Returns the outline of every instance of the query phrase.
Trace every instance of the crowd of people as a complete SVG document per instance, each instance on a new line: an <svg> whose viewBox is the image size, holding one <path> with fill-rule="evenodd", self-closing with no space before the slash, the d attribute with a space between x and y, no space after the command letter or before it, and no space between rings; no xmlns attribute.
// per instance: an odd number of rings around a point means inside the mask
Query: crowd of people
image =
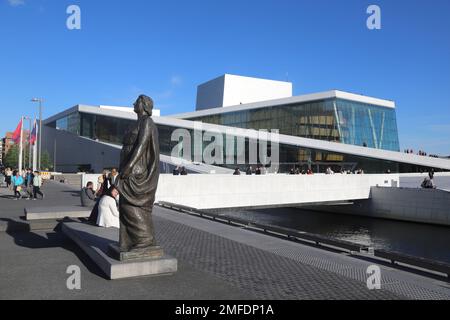
<svg viewBox="0 0 450 320"><path fill-rule="evenodd" d="M422 156L428 156L434 158L439 158L439 156L434 154L428 154L427 152L420 150L417 153L417 155ZM415 154L414 150L410 149L406 149L405 148L404 153L411 154Z"/></svg>
<svg viewBox="0 0 450 320"><path fill-rule="evenodd" d="M245 175L263 175L268 173L268 169L263 166L257 166L254 170L252 166L248 166L245 170ZM314 175L312 168L304 169L295 166L288 170L288 175ZM353 171L341 169L337 173L343 174L364 174L364 169L358 169ZM331 175L336 173L331 167L327 167L325 174ZM244 174L238 166L234 171L232 175L239 175ZM278 170L275 170L275 173L278 173Z"/></svg>
<svg viewBox="0 0 450 320"><path fill-rule="evenodd" d="M40 171L34 171L29 168L20 173L19 169L4 168L0 172L0 186L5 185L13 194L13 199L16 200L22 199L31 200L37 200L39 195L42 200L45 196L41 190L43 184L43 180Z"/></svg>
<svg viewBox="0 0 450 320"><path fill-rule="evenodd" d="M252 166L248 166L245 170L245 175L263 175L267 173L266 168L262 166L258 165L255 169ZM235 168L233 175L241 175L241 171L240 168Z"/></svg>
<svg viewBox="0 0 450 320"><path fill-rule="evenodd" d="M360 168L355 170L346 170L342 169L337 172L333 171L332 167L328 167L325 171L325 175L343 174L347 174L349 175L354 174L361 175L365 173L363 169ZM428 174L421 184L421 188L430 189L437 189L436 185L434 181L434 172L432 169ZM289 170L289 175L314 175L314 172L310 169L305 170L298 167L294 167ZM252 174L258 175L265 174L266 172L264 167L259 166L258 165L254 171L252 166L248 166L244 173L247 175L254 175ZM243 173L238 166L234 171L233 175L239 176ZM391 174L391 170L388 169L384 172L387 174Z"/></svg>
<svg viewBox="0 0 450 320"><path fill-rule="evenodd" d="M358 169L353 171L349 170L346 170L342 169L337 172L334 171L331 167L327 167L326 171L325 169L325 174L328 175L333 175L337 173L342 174L364 174L364 170L362 169ZM299 168L291 168L289 174L292 175L314 175L314 172L310 169L302 170Z"/></svg>
<svg viewBox="0 0 450 320"><path fill-rule="evenodd" d="M109 172L106 170L100 175L97 181L97 187L94 191L94 183L90 180L81 191L81 203L83 207L91 208L92 210L89 219L90 222L98 226L108 228L113 227L119 229L120 225L118 204L119 198L119 192L117 187L119 182L119 175L118 170L114 168Z"/></svg>
<svg viewBox="0 0 450 320"><path fill-rule="evenodd" d="M188 175L187 171L185 167L181 167L177 166L173 171L173 175L176 176L180 176L178 175L184 176Z"/></svg>
<svg viewBox="0 0 450 320"><path fill-rule="evenodd" d="M300 170L300 168L291 168L289 172L289 175L314 175L314 172L310 169L304 170Z"/></svg>

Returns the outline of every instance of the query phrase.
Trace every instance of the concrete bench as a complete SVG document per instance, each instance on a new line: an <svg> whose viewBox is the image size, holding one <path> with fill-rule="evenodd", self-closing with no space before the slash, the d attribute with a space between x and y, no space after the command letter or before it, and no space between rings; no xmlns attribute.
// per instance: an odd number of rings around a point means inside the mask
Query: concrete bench
<svg viewBox="0 0 450 320"><path fill-rule="evenodd" d="M80 206L62 206L60 207L41 207L25 208L26 220L41 220L58 219L62 219L66 217L73 218L88 218L92 210L93 209Z"/></svg>

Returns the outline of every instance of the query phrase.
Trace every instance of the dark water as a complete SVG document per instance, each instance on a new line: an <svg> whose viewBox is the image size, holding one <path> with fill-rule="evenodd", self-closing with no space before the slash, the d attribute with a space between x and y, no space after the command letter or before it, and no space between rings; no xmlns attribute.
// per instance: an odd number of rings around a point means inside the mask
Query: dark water
<svg viewBox="0 0 450 320"><path fill-rule="evenodd" d="M445 227L414 223L386 220L347 215L310 211L293 208L277 208L273 209L249 210L219 210L214 212L228 216L241 218L255 222L285 227L348 241L381 249L390 250L425 258L450 263L450 227Z"/></svg>

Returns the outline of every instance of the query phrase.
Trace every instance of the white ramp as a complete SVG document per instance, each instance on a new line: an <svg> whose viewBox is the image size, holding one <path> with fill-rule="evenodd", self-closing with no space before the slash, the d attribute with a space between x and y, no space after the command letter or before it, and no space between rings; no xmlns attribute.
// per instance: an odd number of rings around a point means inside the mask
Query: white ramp
<svg viewBox="0 0 450 320"><path fill-rule="evenodd" d="M375 186L388 187L398 187L399 179L398 174L350 175L343 174L327 175L320 174L311 176L305 175L288 175L282 174L274 175L248 176L218 175L210 174L208 175L193 175L183 176L161 175L157 193L156 201L170 203L195 209L214 209L223 208L289 206L318 203L369 199L371 187Z"/></svg>

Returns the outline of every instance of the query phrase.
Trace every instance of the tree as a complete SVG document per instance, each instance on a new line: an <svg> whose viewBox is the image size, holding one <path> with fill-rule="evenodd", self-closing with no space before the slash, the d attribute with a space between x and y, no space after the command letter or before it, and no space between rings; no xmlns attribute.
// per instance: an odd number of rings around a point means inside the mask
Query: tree
<svg viewBox="0 0 450 320"><path fill-rule="evenodd" d="M41 169L46 171L53 170L53 164L50 158L50 156L48 152L47 151L43 151L41 158Z"/></svg>
<svg viewBox="0 0 450 320"><path fill-rule="evenodd" d="M19 149L17 145L13 145L9 150L6 155L4 161L4 163L5 167L16 168L18 167L18 157Z"/></svg>
<svg viewBox="0 0 450 320"><path fill-rule="evenodd" d="M19 150L19 146L15 143L8 152L5 157L4 163L5 167L16 168L18 168ZM24 148L23 163L24 168L28 167L29 165L29 146L24 144Z"/></svg>
<svg viewBox="0 0 450 320"><path fill-rule="evenodd" d="M17 168L18 166L19 153L19 149L18 145L13 145L6 155L6 156L4 160L4 167ZM49 153L47 151L43 151L41 159L41 164L42 170L53 170L53 164L50 157ZM24 168L28 167L29 163L29 151L28 146L24 148L25 152L23 160L23 164Z"/></svg>

